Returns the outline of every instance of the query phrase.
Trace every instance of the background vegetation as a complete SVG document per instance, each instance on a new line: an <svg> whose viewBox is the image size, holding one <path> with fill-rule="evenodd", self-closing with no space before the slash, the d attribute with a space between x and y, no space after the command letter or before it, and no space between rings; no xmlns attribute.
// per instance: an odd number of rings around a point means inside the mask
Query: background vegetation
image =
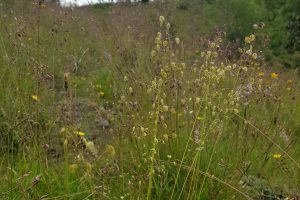
<svg viewBox="0 0 300 200"><path fill-rule="evenodd" d="M259 26L265 26L264 33L266 41L265 41L270 50L266 52L266 59L275 63L280 64L286 67L299 67L299 34L300 26L299 17L300 9L299 7L300 3L298 0L280 1L275 2L266 0L260 1L254 0L243 2L245 1L233 0L224 1L214 0L193 1L185 0L178 0L177 3L178 8L185 10L192 10L205 12L205 17L209 17L210 28L220 27L224 27L228 33L228 38L230 41L234 41L238 39L242 39L246 35L252 33L252 27L255 23Z"/></svg>

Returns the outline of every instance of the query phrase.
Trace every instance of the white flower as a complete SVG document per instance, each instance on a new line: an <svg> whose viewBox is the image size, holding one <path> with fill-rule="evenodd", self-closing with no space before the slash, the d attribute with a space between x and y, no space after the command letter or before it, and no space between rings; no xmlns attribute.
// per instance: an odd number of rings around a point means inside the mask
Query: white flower
<svg viewBox="0 0 300 200"><path fill-rule="evenodd" d="M167 30L169 30L171 25L170 26L170 22L169 24L168 22L166 26Z"/></svg>
<svg viewBox="0 0 300 200"><path fill-rule="evenodd" d="M168 111L168 106L166 105L163 106L163 111L166 112Z"/></svg>
<svg viewBox="0 0 300 200"><path fill-rule="evenodd" d="M129 87L129 93L132 94L133 92L133 91L132 87Z"/></svg>
<svg viewBox="0 0 300 200"><path fill-rule="evenodd" d="M159 18L160 26L162 26L165 20L165 17L164 16L160 16Z"/></svg>

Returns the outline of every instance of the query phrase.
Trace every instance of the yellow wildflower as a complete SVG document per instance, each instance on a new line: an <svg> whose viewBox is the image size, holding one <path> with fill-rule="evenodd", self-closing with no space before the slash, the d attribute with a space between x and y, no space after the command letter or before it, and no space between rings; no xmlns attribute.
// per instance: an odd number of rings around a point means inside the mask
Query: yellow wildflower
<svg viewBox="0 0 300 200"><path fill-rule="evenodd" d="M85 133L80 131L76 131L75 134L78 136L82 136L80 137L87 135Z"/></svg>
<svg viewBox="0 0 300 200"><path fill-rule="evenodd" d="M31 95L31 98L35 101L40 101L39 97L36 95Z"/></svg>
<svg viewBox="0 0 300 200"><path fill-rule="evenodd" d="M260 77L263 77L265 75L263 74L265 73L262 72L258 73L259 78Z"/></svg>
<svg viewBox="0 0 300 200"><path fill-rule="evenodd" d="M283 155L280 154L273 154L273 158L276 159L282 158L280 157Z"/></svg>
<svg viewBox="0 0 300 200"><path fill-rule="evenodd" d="M277 79L278 77L278 73L273 72L272 74L271 72L271 76L273 79Z"/></svg>
<svg viewBox="0 0 300 200"><path fill-rule="evenodd" d="M203 120L204 118L200 116L199 117L198 115L197 120Z"/></svg>
<svg viewBox="0 0 300 200"><path fill-rule="evenodd" d="M106 94L102 91L100 91L99 94L100 97L104 97L105 95Z"/></svg>

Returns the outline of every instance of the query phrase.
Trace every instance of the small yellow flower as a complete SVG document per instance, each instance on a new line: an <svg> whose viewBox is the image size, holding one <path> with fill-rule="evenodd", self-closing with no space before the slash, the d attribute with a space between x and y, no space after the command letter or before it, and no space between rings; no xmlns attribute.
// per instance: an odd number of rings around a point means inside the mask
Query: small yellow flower
<svg viewBox="0 0 300 200"><path fill-rule="evenodd" d="M79 131L75 131L75 133L76 135L81 137L87 135L83 132Z"/></svg>
<svg viewBox="0 0 300 200"><path fill-rule="evenodd" d="M198 115L197 120L203 120L204 118L200 116L199 117Z"/></svg>
<svg viewBox="0 0 300 200"><path fill-rule="evenodd" d="M259 78L260 77L263 77L265 75L263 74L265 73L262 72L258 73Z"/></svg>
<svg viewBox="0 0 300 200"><path fill-rule="evenodd" d="M104 97L105 95L106 94L102 91L100 91L99 94L100 97Z"/></svg>
<svg viewBox="0 0 300 200"><path fill-rule="evenodd" d="M273 158L276 159L280 159L282 155L280 154L273 154Z"/></svg>
<svg viewBox="0 0 300 200"><path fill-rule="evenodd" d="M272 74L271 72L271 76L273 79L277 79L278 77L278 73L273 72Z"/></svg>
<svg viewBox="0 0 300 200"><path fill-rule="evenodd" d="M39 97L36 95L31 95L31 98L35 101L40 101Z"/></svg>
<svg viewBox="0 0 300 200"><path fill-rule="evenodd" d="M288 80L287 83L288 84L292 84L294 82L292 80Z"/></svg>

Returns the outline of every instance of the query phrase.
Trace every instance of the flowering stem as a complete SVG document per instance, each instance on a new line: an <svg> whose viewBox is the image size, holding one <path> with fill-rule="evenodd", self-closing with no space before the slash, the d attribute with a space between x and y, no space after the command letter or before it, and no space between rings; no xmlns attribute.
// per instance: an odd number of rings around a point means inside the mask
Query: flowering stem
<svg viewBox="0 0 300 200"><path fill-rule="evenodd" d="M154 173L154 161L156 153L157 138L158 126L159 114L160 106L160 102L159 102L161 90L161 85L159 84L158 92L156 98L156 106L157 108L155 114L155 119L153 135L153 144L152 151L150 159L151 163L149 173L149 179L147 195L147 200L151 199L152 182L153 177Z"/></svg>

